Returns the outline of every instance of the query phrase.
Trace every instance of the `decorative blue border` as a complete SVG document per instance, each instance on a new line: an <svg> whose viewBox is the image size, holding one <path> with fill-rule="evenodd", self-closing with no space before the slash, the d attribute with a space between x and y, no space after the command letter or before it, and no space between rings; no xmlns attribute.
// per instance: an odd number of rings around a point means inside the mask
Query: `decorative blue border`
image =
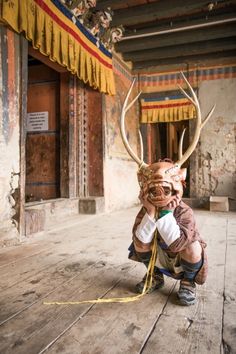
<svg viewBox="0 0 236 354"><path fill-rule="evenodd" d="M200 68L192 69L191 68L189 72L184 72L185 76L191 81L192 78L198 78L199 81L200 79L205 77L209 78L213 76L222 75L226 75L235 74L236 72L236 68L235 64L230 66L221 67L207 68ZM177 81L178 79L182 79L181 74L178 72L174 73L170 73L160 74L156 73L150 74L140 74L139 78L140 82L145 82L148 87L148 83L163 82L173 81Z"/></svg>
<svg viewBox="0 0 236 354"><path fill-rule="evenodd" d="M165 96L159 97L149 97L141 98L145 101L143 102L149 102L164 101L166 96L167 98L168 96L168 100L171 100L182 99L186 97L183 95L168 95L168 92Z"/></svg>
<svg viewBox="0 0 236 354"><path fill-rule="evenodd" d="M68 9L58 0L50 0L58 9L60 11L74 24L75 24L80 31L94 44L97 46L97 40L80 22L80 21L76 19L76 23L73 22L75 21L72 21L73 14L71 13L69 9ZM96 47L104 54L110 58L112 58L112 54L104 47L102 43L99 42L99 47Z"/></svg>

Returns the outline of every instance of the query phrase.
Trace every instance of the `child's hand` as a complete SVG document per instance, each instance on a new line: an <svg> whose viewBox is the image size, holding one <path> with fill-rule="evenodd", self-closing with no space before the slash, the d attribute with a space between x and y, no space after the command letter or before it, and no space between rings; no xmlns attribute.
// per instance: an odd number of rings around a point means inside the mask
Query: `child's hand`
<svg viewBox="0 0 236 354"><path fill-rule="evenodd" d="M165 210L169 210L173 212L175 209L179 204L181 200L181 197L179 195L175 195L177 196L174 196L172 200L165 206L160 209Z"/></svg>
<svg viewBox="0 0 236 354"><path fill-rule="evenodd" d="M141 191L140 190L139 199L145 208L149 216L154 219L156 215L156 207L147 200L147 195L145 194Z"/></svg>

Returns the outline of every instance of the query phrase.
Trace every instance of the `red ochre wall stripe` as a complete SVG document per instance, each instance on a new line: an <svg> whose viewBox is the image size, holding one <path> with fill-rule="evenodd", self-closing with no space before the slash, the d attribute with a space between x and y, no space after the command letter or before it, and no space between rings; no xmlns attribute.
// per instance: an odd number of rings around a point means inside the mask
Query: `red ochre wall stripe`
<svg viewBox="0 0 236 354"><path fill-rule="evenodd" d="M142 106L141 108L142 110L151 109L152 109L169 108L182 106L191 105L191 102L187 102L183 103L179 103L169 104L158 105L154 105Z"/></svg>

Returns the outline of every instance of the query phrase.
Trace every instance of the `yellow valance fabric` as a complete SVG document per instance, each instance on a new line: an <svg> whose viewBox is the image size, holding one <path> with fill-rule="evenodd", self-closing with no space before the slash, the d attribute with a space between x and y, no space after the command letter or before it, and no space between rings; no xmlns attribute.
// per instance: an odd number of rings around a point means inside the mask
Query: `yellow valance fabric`
<svg viewBox="0 0 236 354"><path fill-rule="evenodd" d="M146 98L141 100L141 123L146 123L169 122L174 122L178 121L191 119L196 117L195 109L191 102L187 99L182 97L174 96L166 99L162 98Z"/></svg>
<svg viewBox="0 0 236 354"><path fill-rule="evenodd" d="M32 42L32 46L37 49L44 55L48 56L52 61L56 62L65 67L71 72L79 77L83 82L87 83L92 87L100 91L111 95L115 94L115 88L112 64L112 55L101 45L97 47L97 39L77 20L73 23L71 12L58 0L2 0L2 19L18 33L24 32L27 39Z"/></svg>

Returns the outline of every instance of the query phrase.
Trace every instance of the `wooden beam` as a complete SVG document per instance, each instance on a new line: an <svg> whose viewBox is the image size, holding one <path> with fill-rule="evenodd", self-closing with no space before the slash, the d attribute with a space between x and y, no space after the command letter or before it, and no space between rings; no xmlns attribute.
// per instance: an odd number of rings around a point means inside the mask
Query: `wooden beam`
<svg viewBox="0 0 236 354"><path fill-rule="evenodd" d="M229 37L236 36L236 25L232 23L223 24L206 28L195 29L182 32L176 32L162 35L158 35L144 38L140 38L128 40L119 43L115 46L116 51L124 53L135 51L144 50L153 48L157 48L183 44L216 39L225 38Z"/></svg>
<svg viewBox="0 0 236 354"><path fill-rule="evenodd" d="M135 40L134 36L147 35L151 36L151 33L160 32L168 30L178 31L181 28L189 26L198 26L203 24L208 25L213 22L220 21L227 21L231 19L236 17L236 13L235 9L231 9L233 10L226 13L217 12L219 13L211 13L206 16L201 15L199 19L199 15L194 17L194 16L189 17L189 16L179 19L174 19L169 20L159 23L160 22L150 25L147 24L144 28L138 29L129 29L127 28L121 41L119 44L124 43L129 40L129 37L132 37L133 40Z"/></svg>
<svg viewBox="0 0 236 354"><path fill-rule="evenodd" d="M147 72L147 68L151 72L152 70L156 71L158 67L161 71L166 70L170 68L174 69L185 68L189 65L210 65L213 63L218 64L222 64L230 58L230 62L236 62L236 50L231 50L229 51L218 52L199 55L187 56L182 56L174 58L162 59L156 59L141 61L133 64L133 73L140 73L144 68Z"/></svg>
<svg viewBox="0 0 236 354"><path fill-rule="evenodd" d="M153 3L149 3L144 5L136 6L128 8L116 10L112 21L112 25L116 26L121 24L129 26L135 25L139 25L143 23L165 19L171 19L171 18L203 12L209 13L208 7L209 1L204 0L200 0L196 2L191 0L173 0L171 1L160 1ZM220 8L230 4L235 3L235 0L222 3L216 3L214 9Z"/></svg>
<svg viewBox="0 0 236 354"><path fill-rule="evenodd" d="M130 1L124 0L97 0L97 2L96 9L101 10L105 9L109 7L112 9L121 8L126 8L128 7L128 3L130 3Z"/></svg>
<svg viewBox="0 0 236 354"><path fill-rule="evenodd" d="M128 53L124 53L123 56L124 60L129 60L133 62L152 60L155 58L162 59L173 58L177 57L190 56L204 54L236 49L236 37L232 37L225 39L218 39L209 41L205 41L197 42L190 44L185 44L166 47L133 52Z"/></svg>
<svg viewBox="0 0 236 354"><path fill-rule="evenodd" d="M29 46L29 55L30 55L36 59L40 61L54 70L58 72L63 73L68 72L68 70L66 68L59 64L50 60L49 57L42 54L37 50L35 49L31 46Z"/></svg>
<svg viewBox="0 0 236 354"><path fill-rule="evenodd" d="M172 64L154 65L156 64L150 65L152 64L148 65L148 61L147 63L144 63L141 67L140 63L135 64L132 71L133 76L135 73L136 75L141 74L150 74L159 72L178 71L187 71L189 67L189 65L185 63L176 63ZM147 64L147 66L145 65L146 64Z"/></svg>

